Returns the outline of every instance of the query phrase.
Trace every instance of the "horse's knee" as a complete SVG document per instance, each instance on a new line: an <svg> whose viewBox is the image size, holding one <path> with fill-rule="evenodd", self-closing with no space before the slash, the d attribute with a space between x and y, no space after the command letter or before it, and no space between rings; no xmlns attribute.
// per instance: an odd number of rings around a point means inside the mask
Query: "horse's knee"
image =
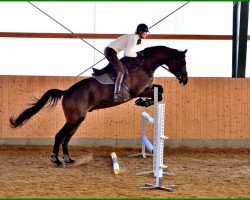
<svg viewBox="0 0 250 200"><path fill-rule="evenodd" d="M152 88L157 87L158 89L158 93L161 94L164 92L163 87L161 85L157 84L153 84Z"/></svg>
<svg viewBox="0 0 250 200"><path fill-rule="evenodd" d="M157 87L158 89L158 101L162 101L163 98L162 95L164 91L162 86L157 84L153 84L152 87L152 88Z"/></svg>
<svg viewBox="0 0 250 200"><path fill-rule="evenodd" d="M160 85L159 84L158 91L160 94L163 94L164 90L162 86Z"/></svg>
<svg viewBox="0 0 250 200"><path fill-rule="evenodd" d="M159 93L158 96L158 101L162 101L163 97L162 98L162 94Z"/></svg>

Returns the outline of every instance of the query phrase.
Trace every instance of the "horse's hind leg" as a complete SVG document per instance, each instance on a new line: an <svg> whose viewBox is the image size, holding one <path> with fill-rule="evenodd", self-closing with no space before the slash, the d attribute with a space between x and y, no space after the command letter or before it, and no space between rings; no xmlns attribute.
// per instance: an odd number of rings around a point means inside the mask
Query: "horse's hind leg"
<svg viewBox="0 0 250 200"><path fill-rule="evenodd" d="M72 159L69 154L68 148L68 144L73 135L74 135L75 131L72 133L70 134L72 135L68 135L62 143L63 155L62 157L64 161L64 163L71 164L75 162L76 161Z"/></svg>
<svg viewBox="0 0 250 200"><path fill-rule="evenodd" d="M72 124L69 123L65 123L65 124L61 130L56 134L55 139L54 145L53 152L51 156L51 161L59 166L63 164L62 163L59 159L58 156L60 146L65 139L66 139L68 135L72 135L72 131L74 133L79 126L83 120L84 119L81 119L76 122Z"/></svg>
<svg viewBox="0 0 250 200"><path fill-rule="evenodd" d="M68 148L68 144L70 140L76 131L83 120L81 120L72 132L66 136L66 138L62 141L63 157L64 163L71 164L75 162L75 160L71 159L70 155L69 154Z"/></svg>

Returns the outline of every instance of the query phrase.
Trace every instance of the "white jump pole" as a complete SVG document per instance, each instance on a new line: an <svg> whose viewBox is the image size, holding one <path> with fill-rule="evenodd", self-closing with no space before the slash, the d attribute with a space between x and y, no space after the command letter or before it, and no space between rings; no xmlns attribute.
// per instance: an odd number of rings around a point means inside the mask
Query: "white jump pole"
<svg viewBox="0 0 250 200"><path fill-rule="evenodd" d="M145 134L142 134L141 138L143 143L147 148L150 153L153 154L154 148L154 147L148 139Z"/></svg>
<svg viewBox="0 0 250 200"><path fill-rule="evenodd" d="M115 174L119 174L120 172L120 170L118 162L117 156L115 152L112 152L111 155L112 160L113 164L113 169Z"/></svg>
<svg viewBox="0 0 250 200"><path fill-rule="evenodd" d="M153 125L154 123L154 118L153 118L145 111L142 112L142 117L144 118Z"/></svg>

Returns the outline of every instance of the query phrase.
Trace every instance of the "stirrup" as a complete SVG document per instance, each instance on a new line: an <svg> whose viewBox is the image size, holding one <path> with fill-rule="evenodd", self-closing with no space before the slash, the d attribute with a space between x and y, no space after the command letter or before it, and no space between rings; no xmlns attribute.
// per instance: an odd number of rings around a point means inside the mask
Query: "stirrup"
<svg viewBox="0 0 250 200"><path fill-rule="evenodd" d="M114 94L114 98L113 96L114 102L123 102L124 100L124 98L122 94L118 93Z"/></svg>

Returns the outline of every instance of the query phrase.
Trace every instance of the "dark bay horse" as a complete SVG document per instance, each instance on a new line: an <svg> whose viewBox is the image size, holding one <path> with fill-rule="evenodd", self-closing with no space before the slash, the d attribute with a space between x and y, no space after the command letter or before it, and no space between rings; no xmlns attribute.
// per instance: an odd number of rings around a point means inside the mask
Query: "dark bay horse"
<svg viewBox="0 0 250 200"><path fill-rule="evenodd" d="M66 121L65 125L61 129L56 135L54 145L53 152L51 156L51 161L59 166L62 164L58 157L60 145L62 145L63 155L63 159L65 163L72 163L75 161L69 156L68 145L69 141L85 118L88 112L98 109L112 107L126 102L113 102L113 97L114 85L110 84L106 85L99 83L94 77L90 77L77 82L66 90L51 89L44 93L42 97L35 102L28 108L22 112L19 116L10 118L10 127L15 128L20 127L34 115L40 111L46 104L52 107L56 106L57 101L62 97L62 105ZM153 83L153 75L155 70L162 65L167 65L169 71L176 76L180 84L185 85L188 81L188 75L186 69L185 51L180 51L163 46L156 46L144 49L141 53L142 57L133 58L123 57L121 60L127 70L127 74L124 82L126 83L128 89L123 88L123 94L127 97L127 101L139 97L146 97L153 98L154 92L152 85ZM112 75L113 67L110 64L103 70ZM162 87L159 85L161 91L160 95L163 91ZM162 99L161 95L159 101Z"/></svg>

